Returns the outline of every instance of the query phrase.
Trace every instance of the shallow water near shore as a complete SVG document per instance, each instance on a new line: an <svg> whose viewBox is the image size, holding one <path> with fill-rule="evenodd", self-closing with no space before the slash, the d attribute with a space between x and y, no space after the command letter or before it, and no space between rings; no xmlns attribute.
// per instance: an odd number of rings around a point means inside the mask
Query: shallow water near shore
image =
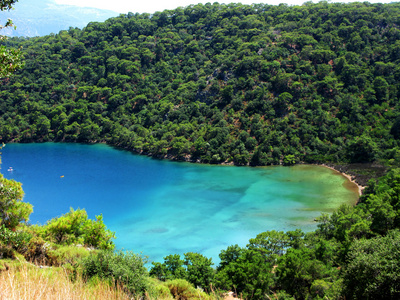
<svg viewBox="0 0 400 300"><path fill-rule="evenodd" d="M115 243L118 249L130 250L148 256L151 261L160 261L168 254L182 254L186 252L199 252L217 262L220 251L235 243L245 247L249 239L266 230L293 230L300 227L304 232L316 229L314 219L324 212L331 212L343 203L354 204L358 198L357 187L335 171L320 166L302 165L291 167L250 167L216 166L156 160L100 144L92 145L57 143L36 144L8 144L3 150L1 171L6 177L22 182L26 201L33 204L34 210L29 222L43 224L48 220L68 212L70 208L85 208L91 218L103 213L104 221L108 228L117 233Z"/></svg>

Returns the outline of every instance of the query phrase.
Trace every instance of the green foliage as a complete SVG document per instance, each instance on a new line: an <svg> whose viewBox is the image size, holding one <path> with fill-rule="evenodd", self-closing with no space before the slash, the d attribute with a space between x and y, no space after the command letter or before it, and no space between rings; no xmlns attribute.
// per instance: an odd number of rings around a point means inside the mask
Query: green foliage
<svg viewBox="0 0 400 300"><path fill-rule="evenodd" d="M360 135L362 136L358 137L353 141L349 142L347 149L347 154L350 160L354 162L363 162L374 161L377 157L378 148L375 142L369 137L365 135Z"/></svg>
<svg viewBox="0 0 400 300"><path fill-rule="evenodd" d="M4 0L0 1L0 9L1 11L8 10L12 9L12 6L17 2L19 1L17 0Z"/></svg>
<svg viewBox="0 0 400 300"><path fill-rule="evenodd" d="M150 271L150 275L157 278L162 281L178 279L185 279L196 287L202 288L207 291L210 291L214 280L215 271L211 266L213 265L211 257L210 259L198 253L189 252L184 254L184 260L182 260L178 254L165 256L164 259L164 263L152 262L153 266Z"/></svg>
<svg viewBox="0 0 400 300"><path fill-rule="evenodd" d="M0 78L3 78L8 77L12 74L17 70L23 67L22 57L22 53L20 49L14 49L6 48L5 46L1 45L0 46ZM0 41L4 39L4 38L0 36Z"/></svg>
<svg viewBox="0 0 400 300"><path fill-rule="evenodd" d="M296 164L296 159L294 155L290 154L285 156L283 161L284 165L292 165Z"/></svg>
<svg viewBox="0 0 400 300"><path fill-rule="evenodd" d="M400 117L398 117L393 124L391 128L390 133L395 137L393 138L399 139L400 137Z"/></svg>
<svg viewBox="0 0 400 300"><path fill-rule="evenodd" d="M38 141L103 142L157 157L213 163L231 163L242 165L294 164L300 162L369 162L379 159L394 159L399 147L396 121L400 113L398 98L400 89L398 80L400 56L398 49L399 4L341 3L309 3L299 6L248 5L208 3L165 11L155 15L130 14L112 18L102 23L92 21L82 30L72 28L53 35L29 39L15 38L7 40L4 47L22 47L27 65L14 76L3 80L0 89L0 141Z"/></svg>
<svg viewBox="0 0 400 300"><path fill-rule="evenodd" d="M33 208L31 204L23 202L23 196L24 194L20 183L13 180L9 180L5 178L1 173L0 175L0 226L4 226L9 229L15 229L20 222L24 221L28 221L29 217L33 210Z"/></svg>
<svg viewBox="0 0 400 300"><path fill-rule="evenodd" d="M20 48L19 50L6 47L0 44L0 78L8 77L17 70L23 67L22 58L22 53ZM0 11L8 10L12 9L13 5L19 0L2 0L0 3ZM5 25L0 25L0 30L6 27L12 27L13 25L12 20L8 19ZM0 35L0 43L6 40L5 36Z"/></svg>
<svg viewBox="0 0 400 300"><path fill-rule="evenodd" d="M3 241L0 240L0 259L13 258L15 257L15 252L11 245L3 242Z"/></svg>
<svg viewBox="0 0 400 300"><path fill-rule="evenodd" d="M79 247L71 245L62 246L58 245L54 245L48 252L49 259L53 266L59 266L68 264L72 266L78 264L79 260L86 257L90 255L91 250L84 247Z"/></svg>
<svg viewBox="0 0 400 300"><path fill-rule="evenodd" d="M315 280L311 286L310 289L310 294L313 298L320 299L340 299L342 294L343 282L342 278L332 283L332 282L327 281L323 280Z"/></svg>
<svg viewBox="0 0 400 300"><path fill-rule="evenodd" d="M349 253L349 262L345 270L344 281L346 288L345 294L348 298L367 299L395 299L400 297L400 232L397 230L388 232L386 236L379 237L368 240L361 239L355 242L352 246Z"/></svg>
<svg viewBox="0 0 400 300"><path fill-rule="evenodd" d="M244 298L255 299L265 299L266 295L269 294L273 283L273 276L272 271L273 265L268 261L269 257L265 253L252 249L247 249L241 248L236 245L227 248L227 250L223 250L220 255L221 263L217 270L216 279L216 286L221 289L226 291L233 290Z"/></svg>
<svg viewBox="0 0 400 300"><path fill-rule="evenodd" d="M186 270L184 267L184 261L180 257L180 255L177 254L173 255L169 255L164 258L164 263L152 262L153 266L150 271L150 275L155 277L162 281L170 280L175 279L185 279L187 274L186 275Z"/></svg>
<svg viewBox="0 0 400 300"><path fill-rule="evenodd" d="M267 261L271 262L275 262L278 256L280 256L284 253L286 248L290 245L290 239L288 235L281 231L277 231L273 230L258 234L256 238L249 240L248 248L252 250L258 251L265 256Z"/></svg>
<svg viewBox="0 0 400 300"><path fill-rule="evenodd" d="M166 277L170 274L167 274L167 268L165 264L158 262L152 262L152 266L153 265L150 270L149 275L156 278L161 281L164 281L168 278Z"/></svg>
<svg viewBox="0 0 400 300"><path fill-rule="evenodd" d="M295 297L297 299L306 299L310 292L311 287L314 286L314 290L316 289L316 285L315 281L325 278L331 279L332 274L332 270L328 263L327 265L317 259L316 260L315 252L311 249L303 247L299 249L288 249L287 253L280 258L276 272L278 278L277 285ZM329 287L323 287L327 289Z"/></svg>
<svg viewBox="0 0 400 300"><path fill-rule="evenodd" d="M184 264L187 270L187 280L196 287L202 288L207 291L210 291L214 278L214 270L211 266L213 265L211 257L210 259L198 253L189 252L184 254L185 257Z"/></svg>
<svg viewBox="0 0 400 300"><path fill-rule="evenodd" d="M165 286L169 289L170 293L174 298L175 299L185 299L189 300L193 299L211 299L211 297L199 289L197 289L191 284L187 281L183 279L174 279L176 280L171 280L164 283Z"/></svg>
<svg viewBox="0 0 400 300"><path fill-rule="evenodd" d="M23 254L26 260L36 264L45 265L49 265L51 264L51 260L49 259L48 252L51 248L51 243L47 242L42 238L41 237L33 236L29 241L28 246L27 244L27 249Z"/></svg>
<svg viewBox="0 0 400 300"><path fill-rule="evenodd" d="M43 237L48 238L59 244L83 244L87 246L102 249L113 249L114 245L111 239L115 238L115 234L106 228L101 215L96 217L96 220L89 219L85 210L73 210L71 207L71 211L62 216L48 221L44 228Z"/></svg>
<svg viewBox="0 0 400 300"><path fill-rule="evenodd" d="M146 291L147 295L147 298L152 299L163 299L167 300L168 299L174 299L168 287L164 285L164 283L159 281L154 278L150 277L149 276L147 285L148 287Z"/></svg>
<svg viewBox="0 0 400 300"><path fill-rule="evenodd" d="M371 235L370 229L371 223L370 213L360 207L352 207L344 204L328 218L330 219L325 221L325 215L318 219L319 224L318 226L320 231L318 232L324 233L327 238L334 238L342 242L352 241L354 239L365 237L370 237Z"/></svg>
<svg viewBox="0 0 400 300"><path fill-rule="evenodd" d="M109 250L103 250L92 254L81 261L83 277L88 279L96 277L108 280L112 283L117 284L122 284L125 289L134 296L138 297L144 294L148 283L147 279L148 273L144 265L147 262L140 256L131 252L123 252L121 251L113 252Z"/></svg>
<svg viewBox="0 0 400 300"><path fill-rule="evenodd" d="M400 228L400 168L392 168L385 176L379 179L377 184L371 183L372 187L366 190L361 200L366 205L372 216L372 221L371 230L377 233L385 235L390 229Z"/></svg>
<svg viewBox="0 0 400 300"><path fill-rule="evenodd" d="M8 228L4 225L4 224L0 226L0 242L2 245L2 247L8 248L12 248L18 252L22 253L26 252L27 248L27 246L32 237L33 236L29 233L24 231L19 230L17 231L13 231Z"/></svg>

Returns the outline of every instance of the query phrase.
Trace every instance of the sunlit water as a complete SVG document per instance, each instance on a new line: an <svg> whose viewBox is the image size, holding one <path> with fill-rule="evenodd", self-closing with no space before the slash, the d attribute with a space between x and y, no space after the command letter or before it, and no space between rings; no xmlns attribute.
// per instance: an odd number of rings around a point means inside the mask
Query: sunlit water
<svg viewBox="0 0 400 300"><path fill-rule="evenodd" d="M342 203L354 204L358 196L354 185L350 184L347 179L332 170L318 166L303 165L292 167L249 167L215 166L155 160L103 145L46 143L42 144L8 144L3 150L1 172L7 177L22 182L26 200L35 206L29 222L43 224L48 220L68 212L70 208L85 208L91 218L102 213L107 227L117 233L115 243L119 249L130 250L148 256L150 260L159 261L168 254L191 252L199 252L217 262L220 251L233 244L246 245L249 239L266 230L292 230L299 228L307 232L317 227L313 220L323 212L331 212Z"/></svg>

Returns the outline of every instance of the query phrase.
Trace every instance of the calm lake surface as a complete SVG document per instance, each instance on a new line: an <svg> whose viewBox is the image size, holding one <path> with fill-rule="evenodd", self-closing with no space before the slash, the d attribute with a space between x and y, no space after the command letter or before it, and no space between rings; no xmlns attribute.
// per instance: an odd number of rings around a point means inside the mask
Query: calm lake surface
<svg viewBox="0 0 400 300"><path fill-rule="evenodd" d="M91 218L102 213L108 228L116 232L116 248L142 253L154 261L163 261L163 257L169 254L181 254L192 251L201 253L217 262L220 251L235 243L245 247L249 239L266 230L293 230L297 228L307 231L317 228L313 218L320 216L321 212L331 212L342 203L354 204L358 197L356 186L337 173L324 167L305 165L290 167L249 167L215 166L155 160L145 156L141 156L100 144L90 145L55 143L36 144L7 144L2 153L2 173L8 178L22 182L26 201L34 205L34 211L29 222L43 224L48 220L68 212L70 208L85 208ZM11 166L14 171L8 171Z"/></svg>

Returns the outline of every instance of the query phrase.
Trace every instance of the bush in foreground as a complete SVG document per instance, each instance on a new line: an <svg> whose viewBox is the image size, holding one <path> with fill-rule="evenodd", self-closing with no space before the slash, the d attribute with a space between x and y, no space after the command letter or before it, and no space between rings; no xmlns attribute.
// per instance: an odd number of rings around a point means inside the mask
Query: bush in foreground
<svg viewBox="0 0 400 300"><path fill-rule="evenodd" d="M193 299L212 299L212 297L200 289L198 287L197 289L191 284L187 281L182 279L174 279L176 280L171 280L164 283L164 284L169 290L172 296L176 299L186 299L188 300Z"/></svg>
<svg viewBox="0 0 400 300"><path fill-rule="evenodd" d="M112 241L115 237L115 233L107 229L102 219L102 215L96 216L96 220L89 219L86 211L82 209L75 210L71 208L70 212L67 213L58 218L54 218L48 222L42 229L42 235L59 244L82 244L87 246L105 250L108 249L114 249L115 245Z"/></svg>
<svg viewBox="0 0 400 300"><path fill-rule="evenodd" d="M89 279L97 277L101 279L107 280L111 283L116 284L121 284L125 290L134 296L144 295L147 288L148 276L148 272L144 265L147 262L140 256L131 252L125 252L121 251L113 252L108 250L106 251L100 251L82 259L81 264L83 277Z"/></svg>

